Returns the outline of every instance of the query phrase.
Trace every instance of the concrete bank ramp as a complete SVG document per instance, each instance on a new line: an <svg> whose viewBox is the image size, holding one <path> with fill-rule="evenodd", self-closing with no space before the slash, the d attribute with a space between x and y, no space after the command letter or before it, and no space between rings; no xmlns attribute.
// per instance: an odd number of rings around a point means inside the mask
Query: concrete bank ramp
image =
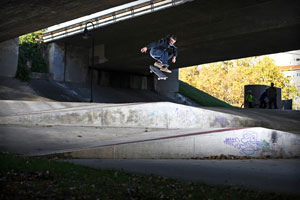
<svg viewBox="0 0 300 200"><path fill-rule="evenodd" d="M174 132L169 136L166 131L154 132L146 136L142 134L132 139L107 143L94 147L70 152L64 154L75 158L100 158L123 159L164 159L199 158L220 155L246 156L253 157L263 157L267 156L271 158L289 158L300 157L300 136L295 134L279 131L263 128L254 127L250 128L213 129L197 132L194 130L185 130Z"/></svg>
<svg viewBox="0 0 300 200"><path fill-rule="evenodd" d="M167 102L149 103L114 104L73 103L51 102L7 101L0 101L0 148L19 153L20 146L27 155L42 155L60 153L76 158L177 158L194 158L221 155L247 156L254 157L266 156L283 158L300 157L300 135L282 131L259 127L271 127L273 125L262 120L257 120L243 116Z"/></svg>
<svg viewBox="0 0 300 200"><path fill-rule="evenodd" d="M181 128L217 128L267 126L264 122L241 116L208 110L203 108L192 107L174 103L167 102L147 103L115 104L106 104L68 103L50 102L0 101L0 124L38 125L60 125L83 126L116 127L137 127L160 128L172 129Z"/></svg>

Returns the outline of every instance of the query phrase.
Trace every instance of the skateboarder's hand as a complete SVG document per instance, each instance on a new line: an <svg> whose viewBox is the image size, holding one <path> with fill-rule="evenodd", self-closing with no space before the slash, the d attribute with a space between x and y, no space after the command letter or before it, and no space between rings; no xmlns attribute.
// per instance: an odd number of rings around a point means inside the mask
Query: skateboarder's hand
<svg viewBox="0 0 300 200"><path fill-rule="evenodd" d="M172 62L175 63L176 62L176 58L175 55L172 59Z"/></svg>
<svg viewBox="0 0 300 200"><path fill-rule="evenodd" d="M142 53L145 53L147 51L147 47L143 47L141 50Z"/></svg>

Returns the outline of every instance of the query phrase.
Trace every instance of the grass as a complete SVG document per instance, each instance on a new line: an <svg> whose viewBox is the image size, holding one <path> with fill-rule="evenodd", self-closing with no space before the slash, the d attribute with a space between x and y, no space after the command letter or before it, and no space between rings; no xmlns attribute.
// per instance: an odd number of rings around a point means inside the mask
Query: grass
<svg viewBox="0 0 300 200"><path fill-rule="evenodd" d="M223 107L232 108L233 106L210 95L188 84L184 82L180 81L179 82L179 93L191 99L196 102L202 106L209 107Z"/></svg>
<svg viewBox="0 0 300 200"><path fill-rule="evenodd" d="M210 185L199 182L184 181L152 175L144 175L112 170L102 170L85 167L69 163L61 162L44 158L30 158L1 152L0 157L0 199L99 199L103 200L108 199L195 199L214 199L219 200L230 199L263 199L267 200L272 199L299 199L299 197L291 195L249 190L236 187Z"/></svg>

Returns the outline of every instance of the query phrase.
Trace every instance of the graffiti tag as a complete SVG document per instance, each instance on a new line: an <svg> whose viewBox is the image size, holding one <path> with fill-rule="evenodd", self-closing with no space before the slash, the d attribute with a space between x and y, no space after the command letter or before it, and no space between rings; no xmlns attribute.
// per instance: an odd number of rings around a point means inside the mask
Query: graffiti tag
<svg viewBox="0 0 300 200"><path fill-rule="evenodd" d="M226 144L232 146L237 149L240 150L240 154L248 156L254 155L260 148L262 144L265 148L267 148L269 147L269 143L265 142L267 141L259 142L257 139L257 134L256 132L248 131L244 131L242 138L237 138L239 137L233 138L226 138L224 142Z"/></svg>

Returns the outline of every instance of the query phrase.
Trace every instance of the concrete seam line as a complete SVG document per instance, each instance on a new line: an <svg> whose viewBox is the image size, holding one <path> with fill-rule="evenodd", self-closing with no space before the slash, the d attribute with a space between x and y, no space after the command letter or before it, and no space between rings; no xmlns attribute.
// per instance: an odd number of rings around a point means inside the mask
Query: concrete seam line
<svg viewBox="0 0 300 200"><path fill-rule="evenodd" d="M134 141L124 142L119 143L111 144L102 145L89 148L86 149L91 149L105 147L121 145L128 144L138 143L147 142L155 141L160 140L164 140L168 139L177 138L185 137L198 135L207 134L221 132L231 131L236 130L240 130L252 128L262 128L260 127L242 127L238 128L229 128L217 130L208 131L200 132L191 133L180 135L170 136L157 138L151 139L138 140Z"/></svg>

